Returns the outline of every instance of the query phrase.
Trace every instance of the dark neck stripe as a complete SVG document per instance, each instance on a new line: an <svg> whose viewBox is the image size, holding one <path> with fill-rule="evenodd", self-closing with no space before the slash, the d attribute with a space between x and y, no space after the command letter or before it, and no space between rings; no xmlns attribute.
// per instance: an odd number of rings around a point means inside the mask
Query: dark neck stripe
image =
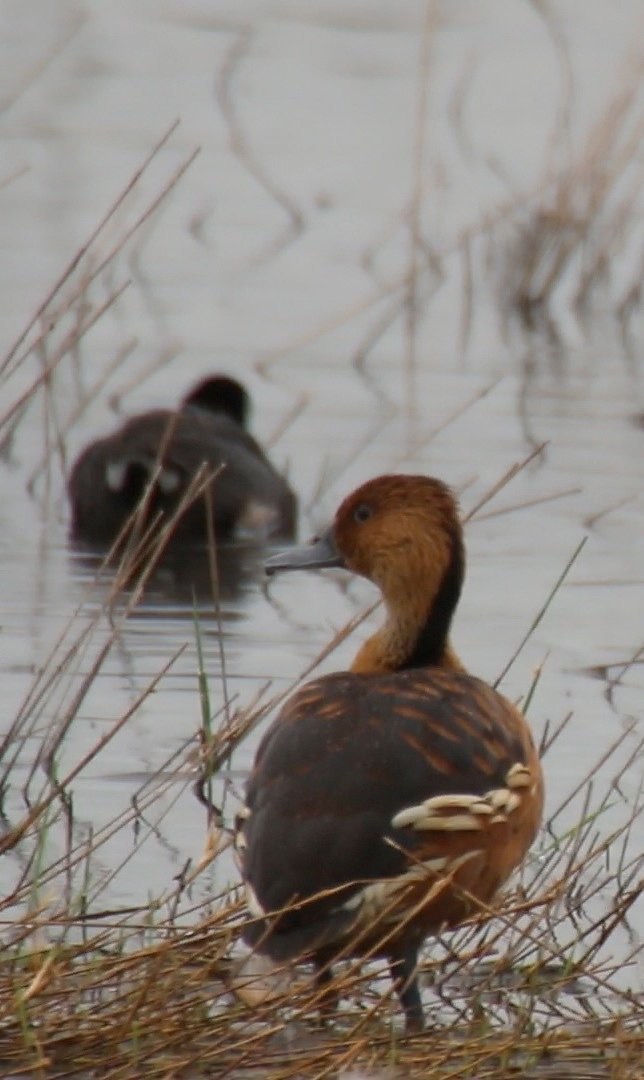
<svg viewBox="0 0 644 1080"><path fill-rule="evenodd" d="M460 596L464 576L465 558L461 537L455 531L451 537L451 550L450 559L434 601L425 621L419 632L409 655L399 666L399 670L428 666L439 663L445 651L452 617Z"/></svg>

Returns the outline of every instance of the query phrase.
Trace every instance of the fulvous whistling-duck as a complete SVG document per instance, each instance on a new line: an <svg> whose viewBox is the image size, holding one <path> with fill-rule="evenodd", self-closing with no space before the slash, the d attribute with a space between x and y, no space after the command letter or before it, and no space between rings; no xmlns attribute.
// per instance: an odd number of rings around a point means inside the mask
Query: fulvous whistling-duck
<svg viewBox="0 0 644 1080"><path fill-rule="evenodd" d="M542 813L543 783L539 759L526 721L514 706L488 685L465 671L449 644L449 630L464 576L464 546L455 498L443 482L423 476L390 475L366 483L342 502L331 528L316 540L267 560L268 573L305 568L343 567L375 582L386 604L386 622L359 650L350 670L310 681L292 695L261 742L237 824L236 844L251 916L242 933L247 944L277 961L312 959L320 992L330 994L331 964L340 957L385 956L410 1029L423 1027L423 1012L416 974L418 950L427 934L457 924L488 901L524 857L537 832Z"/></svg>
<svg viewBox="0 0 644 1080"><path fill-rule="evenodd" d="M247 392L235 379L216 375L200 382L183 401L179 410L154 410L131 418L116 432L87 446L73 466L68 487L72 510L72 538L95 545L110 546L143 499L148 521L159 514L167 518L174 514L203 466L215 474L209 500L201 494L186 506L177 522L172 539L181 542L207 542L208 527L206 507L210 507L215 531L220 540L240 529L291 538L295 529L296 499L284 478L278 474L246 427L250 401Z"/></svg>

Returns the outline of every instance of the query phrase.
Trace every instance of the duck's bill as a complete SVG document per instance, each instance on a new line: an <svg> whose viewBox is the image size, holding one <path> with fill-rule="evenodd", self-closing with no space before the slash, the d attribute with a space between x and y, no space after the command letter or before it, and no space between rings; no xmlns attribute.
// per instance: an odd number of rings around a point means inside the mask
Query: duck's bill
<svg viewBox="0 0 644 1080"><path fill-rule="evenodd" d="M322 535L305 544L292 547L269 558L265 563L265 570L268 575L291 570L301 570L344 567L344 560L337 550L333 537L333 532L330 528Z"/></svg>

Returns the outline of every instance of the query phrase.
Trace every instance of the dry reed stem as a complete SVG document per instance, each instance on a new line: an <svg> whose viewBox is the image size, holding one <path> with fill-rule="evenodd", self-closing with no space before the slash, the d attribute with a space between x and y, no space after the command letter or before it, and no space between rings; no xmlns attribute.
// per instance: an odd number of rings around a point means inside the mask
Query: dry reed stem
<svg viewBox="0 0 644 1080"><path fill-rule="evenodd" d="M33 470L28 485L29 492L44 474L46 499L51 488L51 467L55 459L59 459L62 475L66 473L66 436L81 417L93 397L80 388L77 355L80 343L102 317L120 298L129 285L127 280L111 289L106 299L96 303L90 298L92 286L123 251L135 235L151 218L190 166L199 151L195 150L178 165L156 193L148 198L142 210L135 214L133 221L120 230L112 246L104 246L106 231L138 186L143 176L166 145L177 127L175 122L164 134L132 176L115 201L66 267L0 364L0 377L4 384L5 399L9 398L10 382L18 372L23 383L27 363L34 357L40 369L27 385L16 392L0 420L3 453L8 453L17 430L29 406L40 397L43 405L43 449L41 459ZM64 398L67 416L60 415L55 379L65 359L70 359L78 386L78 400L70 411ZM115 361L101 374L92 390L99 391L129 352L129 345L118 351Z"/></svg>
<svg viewBox="0 0 644 1080"><path fill-rule="evenodd" d="M542 195L508 222L516 237L507 244L501 256L500 293L509 309L516 309L529 327L538 319L553 319L551 307L556 294L568 278L574 282L571 305L580 317L588 307L594 290L601 284L606 285L612 260L633 236L633 230L625 227L627 222L634 224L638 217L641 192L641 166L638 159L644 128L644 117L641 113L640 90L643 66L640 60L626 75L622 89L609 103L589 132L578 154L546 182ZM612 299L614 311L618 313L624 302L622 295L611 298L604 286L602 304ZM491 240L498 244L498 236L491 235ZM629 282L625 292L633 291Z"/></svg>
<svg viewBox="0 0 644 1080"><path fill-rule="evenodd" d="M164 133L160 139L128 182L126 186L63 271L22 332L10 348L0 366L0 375L4 375L15 357L15 367L24 360L28 352L16 356L35 326L42 321L54 299L79 266L106 227L143 175L150 164L169 140L178 126L178 121L175 121ZM96 273L98 273L105 267L102 263ZM51 331L52 325L48 325L47 332Z"/></svg>
<svg viewBox="0 0 644 1080"><path fill-rule="evenodd" d="M216 97L219 108L228 128L230 145L233 152L242 164L287 217L288 223L283 236L273 242L262 257L263 260L273 256L289 243L293 242L303 232L305 225L304 215L291 196L281 189L269 174L267 169L252 150L238 115L238 110L232 91L236 72L248 53L253 37L253 32L249 27L239 32L226 57L216 87Z"/></svg>
<svg viewBox="0 0 644 1080"><path fill-rule="evenodd" d="M427 125L431 48L437 19L437 6L433 0L427 0L420 38L420 48L411 190L408 225L409 235L407 262L404 335L405 339L404 371L405 377L405 413L409 420L409 439L413 441L417 418L416 397L414 391L417 360L417 325L419 314L419 273L423 241L422 231L423 187L426 130Z"/></svg>
<svg viewBox="0 0 644 1080"><path fill-rule="evenodd" d="M553 12L540 2L533 3L548 30L561 74L562 94L549 143L548 161L542 177L527 191L515 192L430 252L420 228L420 215L432 183L420 180L425 134L423 129L431 20L431 3L425 29L417 114L413 190L396 220L363 250L359 260L375 285L365 299L356 302L321 326L266 354L257 366L263 374L282 359L372 311L374 320L351 357L355 367L381 405L392 405L381 384L366 371L366 359L388 329L400 319L407 374L406 389L408 404L421 311L424 319L432 299L447 277L451 261L462 266L460 351L463 356L470 336L476 302L490 300L485 290L473 286L478 275L489 276L490 267L497 282L495 301L506 324L510 314L519 312L524 329L532 330L537 323L549 329L555 341L559 339L554 301L559 298L580 320L592 314L595 298L598 312L615 316L625 334L628 322L642 301L642 258L634 258L629 279L616 291L597 287L609 283L611 264L619 252L641 246L640 220L642 180L639 153L644 125L641 108L642 61L635 59L626 70L623 84L590 129L575 156L570 149L570 118L575 87L565 36ZM401 226L410 234L405 270L386 279L374 272L376 253ZM455 129L462 142L461 103L456 113ZM462 95L469 86L461 80L454 93ZM485 249L483 269L474 247Z"/></svg>

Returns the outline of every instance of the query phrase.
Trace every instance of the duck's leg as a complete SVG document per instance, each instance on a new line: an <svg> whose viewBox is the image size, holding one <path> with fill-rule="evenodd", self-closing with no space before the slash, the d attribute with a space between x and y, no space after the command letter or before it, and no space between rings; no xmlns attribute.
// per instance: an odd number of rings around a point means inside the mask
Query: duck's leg
<svg viewBox="0 0 644 1080"><path fill-rule="evenodd" d="M424 1024L424 1016L417 975L418 951L417 947L409 946L404 952L390 961L390 970L394 988L399 998L405 1014L406 1028L407 1032L423 1030Z"/></svg>
<svg viewBox="0 0 644 1080"><path fill-rule="evenodd" d="M332 1019L338 1005L339 995L335 984L333 972L328 957L322 953L313 958L314 972L314 985L319 998L319 1007L321 1022Z"/></svg>

